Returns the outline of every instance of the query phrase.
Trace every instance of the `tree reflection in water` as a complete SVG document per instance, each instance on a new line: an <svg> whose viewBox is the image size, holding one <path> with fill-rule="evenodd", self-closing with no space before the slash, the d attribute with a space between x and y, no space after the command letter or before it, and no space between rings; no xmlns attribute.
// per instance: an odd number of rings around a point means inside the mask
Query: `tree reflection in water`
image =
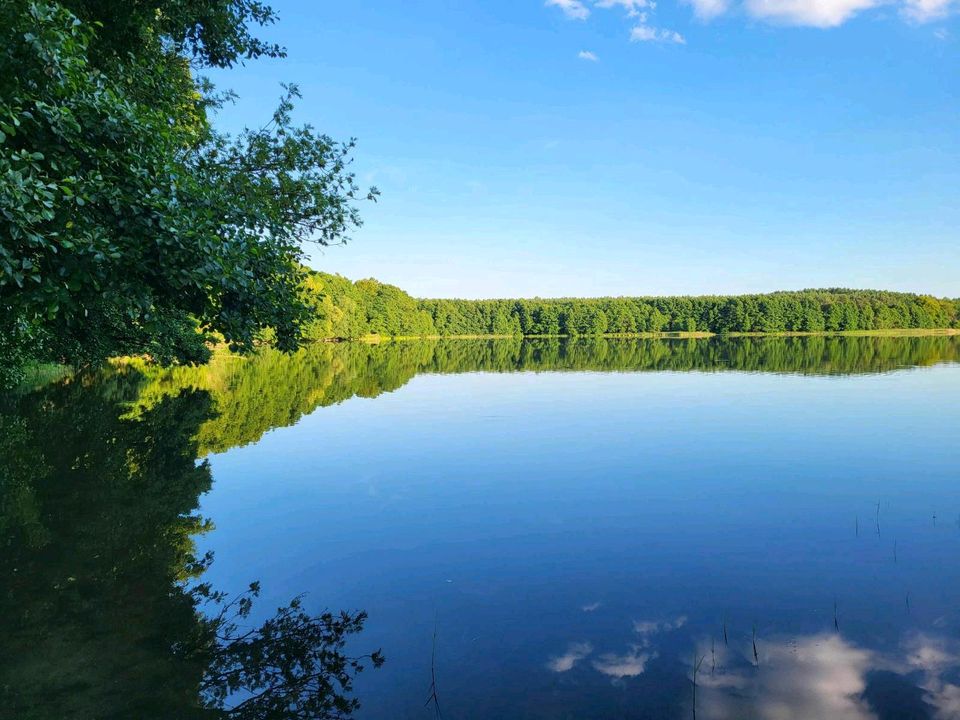
<svg viewBox="0 0 960 720"><path fill-rule="evenodd" d="M909 367L960 361L960 336L885 337L881 336L809 337L776 337L640 340L592 338L569 339L449 340L404 341L370 345L362 343L321 343L288 356L268 349L249 359L220 354L204 367L163 369L119 366L106 375L113 376L137 369L149 376L135 400L140 408L149 408L161 398L189 389L206 389L215 400L216 416L202 423L198 436L200 456L255 442L269 429L291 425L317 408L355 397L374 397L401 387L419 374L597 371L610 372L691 371L711 372L732 371L818 375L876 374Z"/></svg>
<svg viewBox="0 0 960 720"><path fill-rule="evenodd" d="M215 416L207 392L181 388L130 417L128 409L143 390L143 377L130 371L94 379L83 378L0 400L0 531L3 590L0 600L0 706L10 718L320 718L349 716L357 706L351 682L364 665L380 665L380 653L354 659L345 652L346 639L362 630L365 614L308 613L298 598L261 623L249 624L258 585L232 598L199 580L212 558L196 556L194 537L212 526L197 514L199 496L211 487L209 464L198 461L197 429Z"/></svg>

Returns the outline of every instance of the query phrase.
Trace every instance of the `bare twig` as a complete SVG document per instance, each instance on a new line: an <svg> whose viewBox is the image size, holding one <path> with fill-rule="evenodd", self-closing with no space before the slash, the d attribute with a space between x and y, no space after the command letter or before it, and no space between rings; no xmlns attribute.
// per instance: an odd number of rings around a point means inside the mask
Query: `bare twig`
<svg viewBox="0 0 960 720"><path fill-rule="evenodd" d="M696 720L697 698L697 675L704 660L705 656L701 656L698 660L695 653L694 655L692 684L693 690L693 718Z"/></svg>
<svg viewBox="0 0 960 720"><path fill-rule="evenodd" d="M442 714L439 701L437 687L436 676L435 672L436 664L437 627L435 622L433 637L431 660L431 684L429 690L429 696L425 704L426 707L433 703L436 719L442 720Z"/></svg>

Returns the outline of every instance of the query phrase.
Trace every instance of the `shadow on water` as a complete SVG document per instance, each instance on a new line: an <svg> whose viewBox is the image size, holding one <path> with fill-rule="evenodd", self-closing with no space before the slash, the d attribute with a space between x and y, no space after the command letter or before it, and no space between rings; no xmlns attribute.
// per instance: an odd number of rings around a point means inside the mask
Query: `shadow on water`
<svg viewBox="0 0 960 720"><path fill-rule="evenodd" d="M365 614L309 614L298 598L272 616L253 622L257 584L232 597L201 581L211 557L196 557L194 538L212 526L197 514L198 498L211 487L209 465L197 461L197 428L214 418L208 393L186 389L166 396L131 418L122 403L134 401L143 389L142 378L133 372L60 384L0 401L0 543L0 578L0 716L25 720L57 718L321 718L346 716L356 707L351 680L364 664L380 665L380 655L352 658L345 653L346 638L362 630Z"/></svg>
<svg viewBox="0 0 960 720"><path fill-rule="evenodd" d="M366 615L310 614L299 600L263 619L252 608L259 586L228 596L202 581L211 557L197 557L195 538L213 526L197 512L200 496L211 488L210 466L199 458L257 441L268 430L293 424L319 407L396 390L421 373L600 371L735 371L831 375L873 373L960 361L960 338L813 337L756 339L424 341L380 344L324 344L287 356L267 350L250 359L219 355L207 367L160 370L131 361L117 364L96 375L70 379L0 398L0 577L0 718L319 718L347 716L357 707L351 680L363 665L380 665L379 653L356 658L345 650L348 638L361 631ZM698 718L960 718L960 687L955 678L960 649L953 641L917 635L907 639L900 654L865 649L842 637L835 603L831 633L779 639L723 619L715 637L692 621L637 623L625 653L595 653L590 643L576 642L547 663L542 689L524 681L522 695L501 698L520 717L586 717L605 710L627 717ZM613 684L633 683L630 694L606 709L595 700Z"/></svg>

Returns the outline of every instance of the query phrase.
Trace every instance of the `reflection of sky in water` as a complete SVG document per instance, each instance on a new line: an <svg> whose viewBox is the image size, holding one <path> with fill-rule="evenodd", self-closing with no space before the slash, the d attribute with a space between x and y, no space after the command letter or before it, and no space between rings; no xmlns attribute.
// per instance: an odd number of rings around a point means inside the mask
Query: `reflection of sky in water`
<svg viewBox="0 0 960 720"><path fill-rule="evenodd" d="M784 638L760 639L757 659L752 654L752 637L750 647L732 648L715 637L698 643L686 675L693 685L693 665L697 664L698 716L710 720L732 720L749 717L767 720L827 718L833 720L875 720L879 717L920 718L960 718L960 642L941 635L912 633L888 654L862 647L834 632L812 635ZM674 623L634 623L635 637L624 655L607 653L592 659L594 648L589 642L571 643L563 654L551 658L546 667L556 673L568 673L579 666L586 674L593 670L614 679L637 677L646 670L647 664L659 657L660 634L684 626L685 617ZM689 708L692 716L693 694L691 686Z"/></svg>
<svg viewBox="0 0 960 720"><path fill-rule="evenodd" d="M879 717L901 717L960 718L960 688L957 684L958 657L954 640L922 634L910 635L897 649L884 653L864 648L838 635L821 634L765 642L758 666L753 668L744 661L733 662L725 650L717 654L718 669L698 674L698 684L701 690L698 716L720 720L747 717L767 718L774 720L793 718L832 718L838 720L866 720ZM700 652L710 660L709 649L701 645Z"/></svg>
<svg viewBox="0 0 960 720"><path fill-rule="evenodd" d="M388 665L358 682L366 718L422 718L433 630L438 630L438 683L446 716L461 718L656 718L691 717L693 656L706 656L698 675L698 717L722 719L960 718L957 669L960 589L960 486L956 485L960 456L960 367L939 367L873 376L821 377L705 373L464 375L419 377L395 393L321 409L296 425L267 434L260 443L212 458L215 486L202 507L218 528L201 542L218 555L209 580L226 589L260 577L270 605L305 589L316 606L366 608L372 617L361 642L384 646ZM751 629L756 625L759 662L754 664Z"/></svg>

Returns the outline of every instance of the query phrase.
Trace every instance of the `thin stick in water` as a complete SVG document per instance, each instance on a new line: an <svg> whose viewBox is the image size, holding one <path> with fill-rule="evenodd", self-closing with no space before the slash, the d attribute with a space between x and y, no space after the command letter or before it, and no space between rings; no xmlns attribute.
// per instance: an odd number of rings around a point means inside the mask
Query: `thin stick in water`
<svg viewBox="0 0 960 720"><path fill-rule="evenodd" d="M701 656L698 660L695 652L693 660L693 676L692 680L693 690L693 718L696 719L697 699L697 675L701 666L705 656Z"/></svg>
<svg viewBox="0 0 960 720"><path fill-rule="evenodd" d="M439 702L435 671L436 646L437 640L437 628L435 623L433 638L431 661L431 684L429 690L430 694L425 704L425 707L432 703L434 704L435 716L438 720L442 720L442 715Z"/></svg>

